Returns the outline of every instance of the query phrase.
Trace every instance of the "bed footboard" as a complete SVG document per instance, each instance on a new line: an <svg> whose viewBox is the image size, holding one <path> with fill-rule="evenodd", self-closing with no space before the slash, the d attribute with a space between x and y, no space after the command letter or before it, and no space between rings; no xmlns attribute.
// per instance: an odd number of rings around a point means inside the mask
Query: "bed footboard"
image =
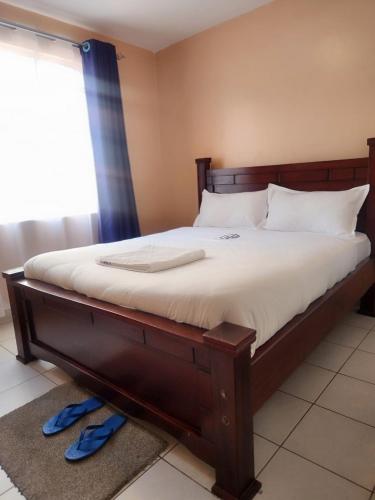
<svg viewBox="0 0 375 500"><path fill-rule="evenodd" d="M24 279L23 270L17 269L3 273L7 281L18 350L18 358L23 364L37 358L55 363L73 376L75 380L131 414L150 420L173 434L195 454L215 468L217 477L212 492L224 499L231 500L252 498L260 488L260 483L255 479L254 470L252 430L250 345L255 339L255 331L235 325L224 323L209 331L176 323L166 319L101 302L36 281Z"/></svg>

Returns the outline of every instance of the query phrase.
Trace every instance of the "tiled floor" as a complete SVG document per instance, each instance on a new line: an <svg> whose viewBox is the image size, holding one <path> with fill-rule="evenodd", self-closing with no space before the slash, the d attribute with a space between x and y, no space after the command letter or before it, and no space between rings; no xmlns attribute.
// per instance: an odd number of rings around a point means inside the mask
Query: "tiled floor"
<svg viewBox="0 0 375 500"><path fill-rule="evenodd" d="M375 319L351 313L317 348L280 388L254 417L254 437L256 474L263 485L260 500L375 500ZM163 433L170 443L169 447L154 463L141 473L117 496L117 500L202 500L216 498L209 492L214 480L213 469L193 456L187 449ZM47 362L39 361L24 366L15 360L16 348L11 324L0 325L0 416L28 402L69 379L67 375ZM22 497L0 468L0 500L14 500Z"/></svg>

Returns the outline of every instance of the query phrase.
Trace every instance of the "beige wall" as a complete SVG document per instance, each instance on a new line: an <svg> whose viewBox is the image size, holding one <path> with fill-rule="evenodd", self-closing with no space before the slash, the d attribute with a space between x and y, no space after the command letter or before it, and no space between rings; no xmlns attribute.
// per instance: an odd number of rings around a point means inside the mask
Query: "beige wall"
<svg viewBox="0 0 375 500"><path fill-rule="evenodd" d="M190 225L197 211L195 157L212 156L217 166L236 166L366 156L365 138L375 135L375 27L375 0L276 0L270 4L193 37L159 52L157 57L163 165L171 182L170 216L167 222L171 225Z"/></svg>
<svg viewBox="0 0 375 500"><path fill-rule="evenodd" d="M68 37L78 41L93 37L115 44L118 51L124 54L126 58L119 61L119 66L125 112L125 117L131 164L137 205L142 231L146 233L157 231L165 227L166 199L166 186L161 182L160 169L160 141L155 60L155 56L152 52L99 35L80 28L4 4L0 3L0 18L28 25L38 29Z"/></svg>
<svg viewBox="0 0 375 500"><path fill-rule="evenodd" d="M0 18L16 21L79 40L94 37L112 42L127 56L119 64L125 110L127 133L138 210L143 233L147 233L175 226L191 224L197 210L195 157L212 156L217 166L234 166L366 156L365 138L375 135L375 37L374 32L375 0L276 0L270 4L176 44L156 54L82 29L0 3Z"/></svg>

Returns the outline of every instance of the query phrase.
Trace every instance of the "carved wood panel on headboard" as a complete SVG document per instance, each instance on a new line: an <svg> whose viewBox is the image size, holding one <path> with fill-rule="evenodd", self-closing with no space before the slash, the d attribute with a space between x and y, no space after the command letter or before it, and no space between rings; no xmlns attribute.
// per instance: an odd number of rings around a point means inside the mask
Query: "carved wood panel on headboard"
<svg viewBox="0 0 375 500"><path fill-rule="evenodd" d="M198 173L198 199L200 204L203 189L218 193L234 193L261 190L267 188L268 184L272 183L293 189L307 191L326 190L342 190L370 183L370 193L359 215L357 230L367 233L372 243L373 249L375 249L375 139L367 139L370 150L369 157L350 159L263 166L232 168L212 168L211 158L200 158L195 160L197 165Z"/></svg>

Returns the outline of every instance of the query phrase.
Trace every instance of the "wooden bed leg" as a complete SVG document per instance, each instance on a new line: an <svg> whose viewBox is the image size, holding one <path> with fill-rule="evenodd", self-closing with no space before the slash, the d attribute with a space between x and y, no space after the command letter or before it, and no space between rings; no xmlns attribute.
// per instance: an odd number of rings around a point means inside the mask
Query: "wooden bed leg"
<svg viewBox="0 0 375 500"><path fill-rule="evenodd" d="M372 285L366 293L361 299L360 304L359 313L362 314L370 316L375 317L375 285Z"/></svg>
<svg viewBox="0 0 375 500"><path fill-rule="evenodd" d="M21 289L15 285L16 281L24 278L23 268L17 268L2 273L5 280L6 278L9 299L10 303L13 322L18 353L16 357L21 363L26 364L35 359L30 352L28 336L28 326Z"/></svg>
<svg viewBox="0 0 375 500"><path fill-rule="evenodd" d="M252 412L251 413L250 352L250 345L255 339L255 331L228 323L224 323L202 335L211 351L211 370L213 389L214 411L214 427L216 463L216 482L212 489L213 493L226 500L243 500L252 498L259 491L261 484L255 479L254 468Z"/></svg>

